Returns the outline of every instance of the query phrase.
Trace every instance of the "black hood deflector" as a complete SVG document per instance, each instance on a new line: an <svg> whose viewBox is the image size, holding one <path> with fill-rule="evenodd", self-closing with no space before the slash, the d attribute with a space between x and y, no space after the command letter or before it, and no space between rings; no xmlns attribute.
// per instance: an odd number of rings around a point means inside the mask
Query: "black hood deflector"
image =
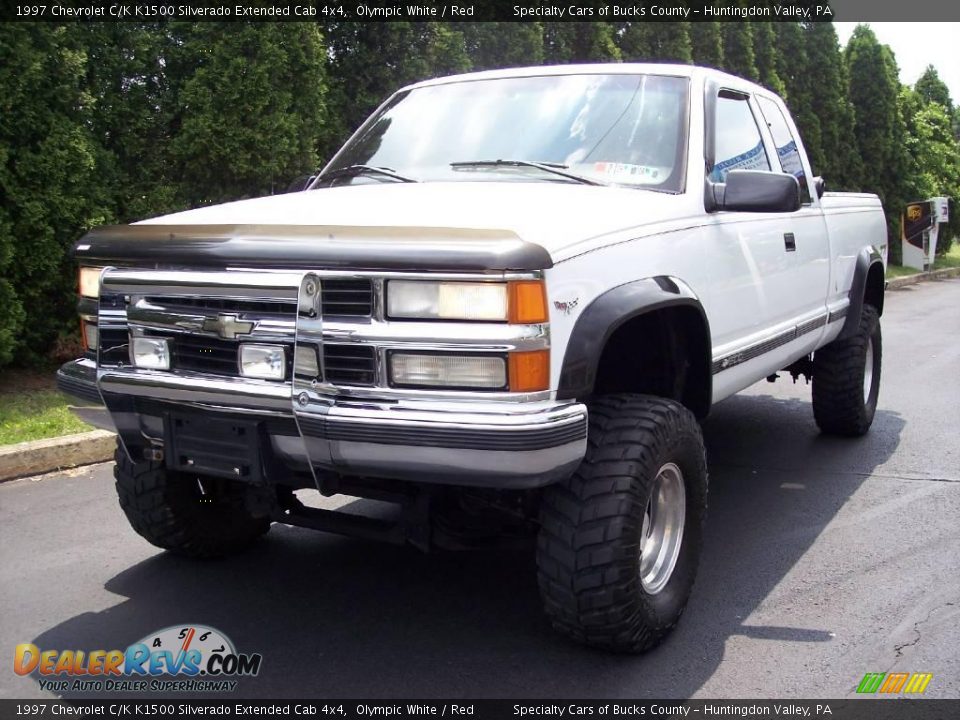
<svg viewBox="0 0 960 720"><path fill-rule="evenodd" d="M380 271L452 271L456 272L531 271L550 268L553 264L549 254L542 246L522 240L510 231L443 228L311 226L295 225L177 225L144 224L98 227L89 232L75 245L75 257L83 263L151 266L172 268L193 267L225 268L229 267L314 268Z"/></svg>

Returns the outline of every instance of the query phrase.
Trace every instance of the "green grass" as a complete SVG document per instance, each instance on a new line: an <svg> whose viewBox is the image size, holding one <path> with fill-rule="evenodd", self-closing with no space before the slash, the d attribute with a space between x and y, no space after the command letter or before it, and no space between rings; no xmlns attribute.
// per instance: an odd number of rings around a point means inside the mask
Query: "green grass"
<svg viewBox="0 0 960 720"><path fill-rule="evenodd" d="M92 428L75 417L68 409L69 399L61 393L50 389L39 389L20 392L10 392L0 393L0 445L3 445L87 431Z"/></svg>
<svg viewBox="0 0 960 720"><path fill-rule="evenodd" d="M920 271L914 268L896 265L888 265L885 277L888 279L903 277L913 275L919 273Z"/></svg>
<svg viewBox="0 0 960 720"><path fill-rule="evenodd" d="M949 252L943 257L935 259L934 269L940 269L960 267L960 243L955 238L954 241Z"/></svg>

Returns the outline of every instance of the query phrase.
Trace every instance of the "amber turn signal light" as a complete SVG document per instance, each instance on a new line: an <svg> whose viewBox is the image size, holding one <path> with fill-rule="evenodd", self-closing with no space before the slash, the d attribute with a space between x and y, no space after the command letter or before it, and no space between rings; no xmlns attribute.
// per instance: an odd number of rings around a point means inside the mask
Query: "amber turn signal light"
<svg viewBox="0 0 960 720"><path fill-rule="evenodd" d="M511 392L526 392L539 391L548 389L550 369L549 362L549 349L525 352L509 352L509 388Z"/></svg>
<svg viewBox="0 0 960 720"><path fill-rule="evenodd" d="M543 281L538 280L530 281L512 281L508 283L509 303L509 322L516 324L531 324L547 322L548 318L545 287Z"/></svg>

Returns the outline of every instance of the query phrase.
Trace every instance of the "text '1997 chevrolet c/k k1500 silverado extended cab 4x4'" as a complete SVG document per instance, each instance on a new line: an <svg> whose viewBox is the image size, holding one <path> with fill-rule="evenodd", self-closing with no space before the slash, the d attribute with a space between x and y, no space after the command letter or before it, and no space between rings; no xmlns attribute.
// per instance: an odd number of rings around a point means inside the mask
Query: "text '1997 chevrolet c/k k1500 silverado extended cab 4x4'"
<svg viewBox="0 0 960 720"><path fill-rule="evenodd" d="M875 411L880 376L886 230L881 205L874 195L823 192L784 102L766 89L720 72L687 66L622 64L515 69L436 79L402 89L386 101L303 191L187 211L126 226L96 228L79 241L80 309L88 353L59 370L60 387L87 402L81 416L118 432L115 476L119 502L135 531L160 548L191 556L217 556L242 549L277 522L428 547L464 547L496 537L537 536L538 579L544 606L556 629L587 644L620 651L643 651L659 642L678 621L695 581L707 501L707 465L699 423L713 404L780 370L812 379L813 415L822 432L854 436L867 432ZM398 503L396 523L305 506L294 491L310 489Z"/></svg>

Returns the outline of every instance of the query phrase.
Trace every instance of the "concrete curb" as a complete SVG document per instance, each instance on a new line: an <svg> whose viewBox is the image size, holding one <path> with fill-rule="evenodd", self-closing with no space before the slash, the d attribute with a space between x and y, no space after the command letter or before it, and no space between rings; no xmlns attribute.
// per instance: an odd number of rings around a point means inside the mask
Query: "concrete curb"
<svg viewBox="0 0 960 720"><path fill-rule="evenodd" d="M944 269L918 273L914 275L907 276L891 279L887 281L887 289L897 289L928 280L937 280L955 277L960 277L960 268L948 268Z"/></svg>
<svg viewBox="0 0 960 720"><path fill-rule="evenodd" d="M115 447L115 434L104 430L94 431L4 446L0 446L0 482L11 480L21 477L61 470L65 468L102 462L112 459Z"/></svg>

